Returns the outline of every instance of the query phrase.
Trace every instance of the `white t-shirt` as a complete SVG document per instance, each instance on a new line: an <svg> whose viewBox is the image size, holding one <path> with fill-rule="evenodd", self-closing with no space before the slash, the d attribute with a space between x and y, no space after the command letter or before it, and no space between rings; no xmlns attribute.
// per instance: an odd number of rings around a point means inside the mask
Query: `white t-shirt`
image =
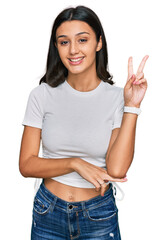
<svg viewBox="0 0 167 240"><path fill-rule="evenodd" d="M65 158L80 158L92 164L100 167L106 169L106 164L105 159L111 135L114 128L120 128L122 120L124 103L123 88L115 86L103 81L93 90L86 92L82 92L75 89L65 80L63 83L54 88L50 86L46 83L42 83L38 86L31 90L29 96L25 113L22 125L26 125L42 129L42 154L43 158L52 158L56 159ZM52 179L64 184L81 188L95 188L95 186L76 172L71 173L52 178Z"/></svg>

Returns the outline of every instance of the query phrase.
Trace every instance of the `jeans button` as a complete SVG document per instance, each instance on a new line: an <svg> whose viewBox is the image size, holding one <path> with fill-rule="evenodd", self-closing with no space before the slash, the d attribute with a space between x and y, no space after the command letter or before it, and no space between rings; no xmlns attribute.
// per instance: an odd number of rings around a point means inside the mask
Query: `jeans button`
<svg viewBox="0 0 167 240"><path fill-rule="evenodd" d="M69 205L69 209L72 209L73 207L73 205Z"/></svg>

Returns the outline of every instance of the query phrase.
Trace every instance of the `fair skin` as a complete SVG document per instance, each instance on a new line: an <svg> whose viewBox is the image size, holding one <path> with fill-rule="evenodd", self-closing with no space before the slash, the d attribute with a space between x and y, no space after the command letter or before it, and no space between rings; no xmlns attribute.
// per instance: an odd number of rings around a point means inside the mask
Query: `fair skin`
<svg viewBox="0 0 167 240"><path fill-rule="evenodd" d="M124 113L123 116L121 127L120 129L115 129L111 138L110 143L107 154L106 159L107 170L110 175L120 177L124 177L127 172L132 162L134 154L135 137L136 125L138 116L136 114L128 113ZM142 60L138 68L136 75L133 72L133 61L132 57L129 58L128 63L128 76L127 81L124 88L124 96L125 106L136 107L140 107L142 101L145 95L147 88L147 81L144 77L144 73L143 72L145 64L149 56L147 54Z"/></svg>
<svg viewBox="0 0 167 240"><path fill-rule="evenodd" d="M57 29L56 36L57 43L55 43L59 53L61 59L63 63L68 70L68 77L67 81L71 86L79 91L89 91L97 87L101 80L97 77L96 70L96 63L95 59L96 55L96 51L100 50L102 46L102 42L101 40L97 43L95 34L91 28L87 23L80 21L72 20L74 21L66 22L62 23L60 27ZM80 57L84 57L83 62L78 65L72 65L68 58L77 58Z"/></svg>
<svg viewBox="0 0 167 240"><path fill-rule="evenodd" d="M100 184L108 181L125 182L126 178L125 177L133 158L135 138L135 132L137 117L137 115L128 113L124 113L121 129L114 129L111 136L106 158L107 171L101 168L91 164L79 158L63 159L46 159L38 157L41 137L41 129L25 126L24 129L21 145L19 163L20 171L24 177L35 177L44 178L47 188L56 195L68 201L82 201L93 197L99 195L99 190L102 197L108 188L105 184ZM81 21L73 20L61 24L57 30L56 35L57 41L55 45L58 49L61 60L68 70L68 74L67 81L72 87L79 91L90 91L98 86L100 81L96 73L96 51L100 51L102 44L101 37L97 44L95 33L87 23ZM147 88L147 83L143 73L144 66L148 56L146 56L142 61L136 74L132 79L133 69L132 58L129 58L128 65L128 80L124 89L125 105L139 107ZM62 184L50 179L50 178L73 172L73 170L77 172L84 178L93 184L96 188L88 189L76 188ZM75 64L68 59L84 57L80 64Z"/></svg>

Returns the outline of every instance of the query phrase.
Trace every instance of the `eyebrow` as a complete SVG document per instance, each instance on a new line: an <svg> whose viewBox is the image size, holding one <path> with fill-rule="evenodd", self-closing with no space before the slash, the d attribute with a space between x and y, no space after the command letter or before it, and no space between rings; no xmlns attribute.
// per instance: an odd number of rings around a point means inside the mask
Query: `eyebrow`
<svg viewBox="0 0 167 240"><path fill-rule="evenodd" d="M76 36L83 34L90 34L87 32L80 32L75 35ZM57 39L63 37L67 37L67 35L59 35L57 38Z"/></svg>

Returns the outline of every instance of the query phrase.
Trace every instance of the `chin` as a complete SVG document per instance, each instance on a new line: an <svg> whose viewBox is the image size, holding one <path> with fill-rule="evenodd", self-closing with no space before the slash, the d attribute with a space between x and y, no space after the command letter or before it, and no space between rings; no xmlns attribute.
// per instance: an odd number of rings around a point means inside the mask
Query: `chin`
<svg viewBox="0 0 167 240"><path fill-rule="evenodd" d="M76 70L78 69L74 70L68 69L68 72L72 74L79 74L84 72L86 70L84 69L80 69Z"/></svg>

